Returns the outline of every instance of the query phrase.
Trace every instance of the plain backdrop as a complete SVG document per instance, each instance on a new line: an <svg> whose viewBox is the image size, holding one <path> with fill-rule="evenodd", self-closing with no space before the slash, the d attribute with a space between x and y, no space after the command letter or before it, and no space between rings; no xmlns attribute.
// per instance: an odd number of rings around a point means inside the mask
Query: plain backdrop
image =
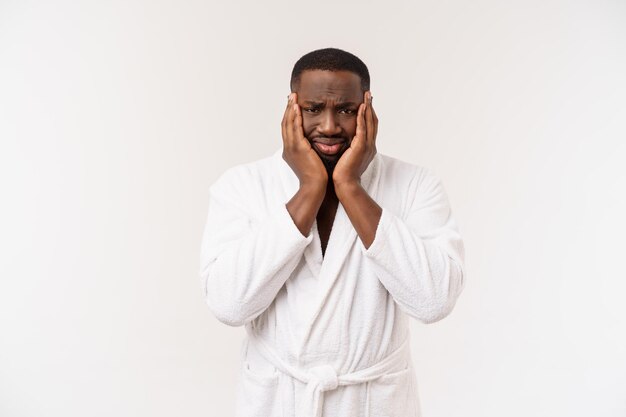
<svg viewBox="0 0 626 417"><path fill-rule="evenodd" d="M451 316L435 324L412 323L412 344L424 417L626 417L626 221L626 1L492 0L465 1L227 2L158 0L78 1L0 1L0 417L147 416L230 416L233 412L238 355L244 331L217 322L204 303L198 274L200 242L208 207L208 186L228 167L268 156L281 146L280 125L293 64L305 52L332 45L355 53L369 66L379 123L378 151L429 168L442 178L466 246L466 286Z"/></svg>

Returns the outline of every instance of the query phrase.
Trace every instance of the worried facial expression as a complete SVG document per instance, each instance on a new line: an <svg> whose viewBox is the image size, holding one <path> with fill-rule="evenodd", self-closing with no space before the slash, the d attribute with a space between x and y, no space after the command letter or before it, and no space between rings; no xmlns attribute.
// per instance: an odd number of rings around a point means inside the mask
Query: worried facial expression
<svg viewBox="0 0 626 417"><path fill-rule="evenodd" d="M356 133L358 108L363 101L363 93L360 77L353 72L345 71L306 70L301 74L299 83L296 87L298 105L301 107L304 135L325 164L326 168L331 171L341 156L349 146Z"/></svg>

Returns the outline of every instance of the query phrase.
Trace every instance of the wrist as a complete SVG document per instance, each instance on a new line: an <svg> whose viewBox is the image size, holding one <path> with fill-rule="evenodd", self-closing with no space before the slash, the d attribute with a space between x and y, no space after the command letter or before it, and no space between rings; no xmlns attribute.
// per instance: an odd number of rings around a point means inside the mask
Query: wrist
<svg viewBox="0 0 626 417"><path fill-rule="evenodd" d="M320 198L321 200L325 196L326 192L327 183L322 183L321 181L311 182L300 182L299 192L312 196Z"/></svg>
<svg viewBox="0 0 626 417"><path fill-rule="evenodd" d="M334 181L334 187L336 195L340 199L345 196L347 196L358 192L362 190L362 187L359 179L352 179L348 180L341 180Z"/></svg>

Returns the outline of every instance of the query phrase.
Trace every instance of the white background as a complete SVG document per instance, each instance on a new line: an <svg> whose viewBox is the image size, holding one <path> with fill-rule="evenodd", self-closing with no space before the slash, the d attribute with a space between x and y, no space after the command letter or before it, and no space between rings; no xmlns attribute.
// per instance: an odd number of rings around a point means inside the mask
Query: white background
<svg viewBox="0 0 626 417"><path fill-rule="evenodd" d="M228 167L269 155L281 146L280 127L293 62L309 50L332 46L352 51L369 65L379 124L378 151L433 169L443 180L466 245L466 288L451 316L432 325L413 323L413 350L424 417L626 417L626 275L624 271L626 191L626 1L526 1L288 2L232 4L192 1L0 1L0 416L230 416L233 410L241 328L230 328L214 319L203 302L198 274L200 240L207 210L209 185Z"/></svg>

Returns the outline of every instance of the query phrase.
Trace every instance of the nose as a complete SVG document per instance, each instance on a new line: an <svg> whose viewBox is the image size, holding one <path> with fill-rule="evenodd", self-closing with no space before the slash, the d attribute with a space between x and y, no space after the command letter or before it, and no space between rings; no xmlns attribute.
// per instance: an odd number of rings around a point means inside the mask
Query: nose
<svg viewBox="0 0 626 417"><path fill-rule="evenodd" d="M327 137L331 137L340 133L341 133L341 127L337 121L336 116L333 111L325 110L321 116L320 124L318 125L318 129L320 133Z"/></svg>

